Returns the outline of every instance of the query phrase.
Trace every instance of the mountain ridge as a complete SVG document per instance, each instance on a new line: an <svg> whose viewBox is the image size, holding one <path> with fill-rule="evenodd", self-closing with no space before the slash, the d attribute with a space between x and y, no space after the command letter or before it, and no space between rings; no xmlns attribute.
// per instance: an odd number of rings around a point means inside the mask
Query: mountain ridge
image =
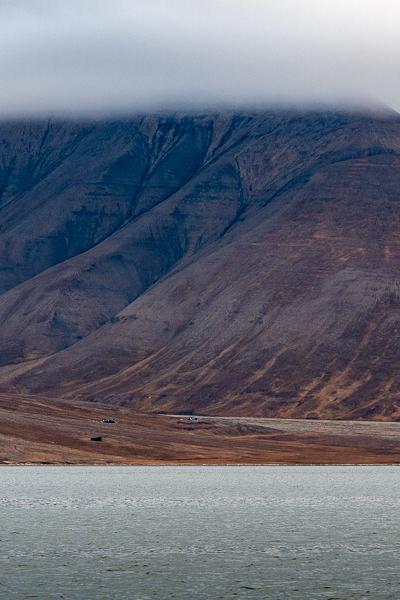
<svg viewBox="0 0 400 600"><path fill-rule="evenodd" d="M111 122L42 124L0 123L1 158L0 203L0 389L131 405L141 411L188 410L215 414L398 419L400 397L396 341L400 325L398 212L400 151L400 119L395 115L318 112L267 112L150 116Z"/></svg>

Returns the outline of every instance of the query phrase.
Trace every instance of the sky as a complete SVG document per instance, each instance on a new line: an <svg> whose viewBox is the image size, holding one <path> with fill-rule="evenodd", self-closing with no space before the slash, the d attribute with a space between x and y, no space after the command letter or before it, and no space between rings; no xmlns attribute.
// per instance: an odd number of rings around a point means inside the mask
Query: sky
<svg viewBox="0 0 400 600"><path fill-rule="evenodd" d="M400 0L0 0L0 116L67 113L97 114L218 105L335 104L363 105L377 103L400 109Z"/></svg>

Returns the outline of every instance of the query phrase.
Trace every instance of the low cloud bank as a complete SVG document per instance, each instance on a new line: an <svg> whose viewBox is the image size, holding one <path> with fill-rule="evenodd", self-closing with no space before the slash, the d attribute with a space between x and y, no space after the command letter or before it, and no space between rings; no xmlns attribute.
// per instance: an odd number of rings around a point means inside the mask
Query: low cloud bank
<svg viewBox="0 0 400 600"><path fill-rule="evenodd" d="M384 104L400 110L400 4L395 0L203 0L0 0L0 116L77 113L82 115L215 105L306 104L315 103Z"/></svg>

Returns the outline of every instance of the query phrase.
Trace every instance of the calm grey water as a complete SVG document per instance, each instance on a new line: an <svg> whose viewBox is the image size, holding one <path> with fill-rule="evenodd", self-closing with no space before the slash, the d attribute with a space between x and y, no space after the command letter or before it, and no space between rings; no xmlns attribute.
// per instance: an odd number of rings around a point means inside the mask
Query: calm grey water
<svg viewBox="0 0 400 600"><path fill-rule="evenodd" d="M0 598L79 599L153 600L230 599L400 599L400 470L395 467L38 467L1 467L0 472Z"/></svg>

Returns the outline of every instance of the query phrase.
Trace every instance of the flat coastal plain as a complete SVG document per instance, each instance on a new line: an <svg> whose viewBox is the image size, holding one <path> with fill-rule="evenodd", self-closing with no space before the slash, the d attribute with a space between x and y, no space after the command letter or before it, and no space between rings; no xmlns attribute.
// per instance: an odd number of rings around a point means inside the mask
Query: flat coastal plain
<svg viewBox="0 0 400 600"><path fill-rule="evenodd" d="M0 464L119 464L123 465L198 464L220 465L227 464L284 464L289 465L324 464L400 464L400 422L336 421L237 417L199 416L193 421L187 415L139 414L130 409L95 403L78 403L21 395L0 394ZM116 423L106 424L101 421L111 417ZM91 437L101 437L101 441L92 441Z"/></svg>

